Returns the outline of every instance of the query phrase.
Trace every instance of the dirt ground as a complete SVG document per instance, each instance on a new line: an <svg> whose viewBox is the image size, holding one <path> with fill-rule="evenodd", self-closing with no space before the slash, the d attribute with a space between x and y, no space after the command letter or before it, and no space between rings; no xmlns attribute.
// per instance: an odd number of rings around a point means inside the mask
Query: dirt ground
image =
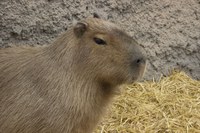
<svg viewBox="0 0 200 133"><path fill-rule="evenodd" d="M78 20L90 16L93 12L97 12L103 18L114 22L122 27L144 47L149 61L147 71L145 75L145 79L157 78L161 75L166 75L170 69L177 68L184 70L196 79L200 79L200 0L120 0L76 0L0 0L0 47L7 47L15 44L20 45L26 44L31 45L42 45L51 43L58 35L67 30L74 20Z"/></svg>

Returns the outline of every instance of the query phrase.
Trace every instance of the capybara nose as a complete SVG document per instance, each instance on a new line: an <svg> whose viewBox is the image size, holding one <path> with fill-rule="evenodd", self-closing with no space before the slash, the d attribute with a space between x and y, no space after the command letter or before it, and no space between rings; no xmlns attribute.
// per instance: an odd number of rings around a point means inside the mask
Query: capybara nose
<svg viewBox="0 0 200 133"><path fill-rule="evenodd" d="M146 65L146 58L144 57L138 57L140 58L133 59L131 63L131 66L135 68L136 67L138 67L142 65Z"/></svg>
<svg viewBox="0 0 200 133"><path fill-rule="evenodd" d="M135 60L135 64L139 65L146 64L146 58L144 57L140 57L142 58L139 58Z"/></svg>

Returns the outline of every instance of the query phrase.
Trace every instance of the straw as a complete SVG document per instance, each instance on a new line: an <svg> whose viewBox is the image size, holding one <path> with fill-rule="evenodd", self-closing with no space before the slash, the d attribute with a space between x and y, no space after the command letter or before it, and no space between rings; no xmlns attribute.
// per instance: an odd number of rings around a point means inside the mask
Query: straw
<svg viewBox="0 0 200 133"><path fill-rule="evenodd" d="M172 133L200 133L200 81L194 80L192 79L183 72L173 71L169 77L163 77L160 81L156 82L152 81L146 81L142 83L136 83L122 88L122 93L118 96L115 97L113 104L106 115L105 115L103 120L98 127L95 133L162 133L167 132Z"/></svg>

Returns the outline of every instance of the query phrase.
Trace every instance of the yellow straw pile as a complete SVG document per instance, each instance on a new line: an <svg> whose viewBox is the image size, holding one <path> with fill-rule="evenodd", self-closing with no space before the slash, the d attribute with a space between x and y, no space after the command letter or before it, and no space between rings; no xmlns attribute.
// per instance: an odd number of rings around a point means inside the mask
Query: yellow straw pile
<svg viewBox="0 0 200 133"><path fill-rule="evenodd" d="M171 76L162 78L160 81L156 82L152 81L152 82L137 83L123 88L122 93L115 98L113 105L103 120L98 127L95 133L200 133L200 81L194 80L192 79L183 72L177 72L173 71Z"/></svg>

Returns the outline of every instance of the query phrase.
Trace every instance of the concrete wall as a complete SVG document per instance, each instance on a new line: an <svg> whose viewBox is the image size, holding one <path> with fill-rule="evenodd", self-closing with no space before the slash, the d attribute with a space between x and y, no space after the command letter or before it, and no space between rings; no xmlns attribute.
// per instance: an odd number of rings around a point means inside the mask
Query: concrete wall
<svg viewBox="0 0 200 133"><path fill-rule="evenodd" d="M0 47L6 47L15 44L20 45L24 44L37 45L47 44L51 42L60 34L68 29L74 19L79 20L89 16L94 12L99 13L103 18L116 23L122 27L145 48L149 62L147 72L145 76L146 79L152 79L152 77L159 77L159 75L166 75L168 71L173 68L178 68L182 69L188 73L193 77L200 80L200 0L123 0L45 0L0 0Z"/></svg>

